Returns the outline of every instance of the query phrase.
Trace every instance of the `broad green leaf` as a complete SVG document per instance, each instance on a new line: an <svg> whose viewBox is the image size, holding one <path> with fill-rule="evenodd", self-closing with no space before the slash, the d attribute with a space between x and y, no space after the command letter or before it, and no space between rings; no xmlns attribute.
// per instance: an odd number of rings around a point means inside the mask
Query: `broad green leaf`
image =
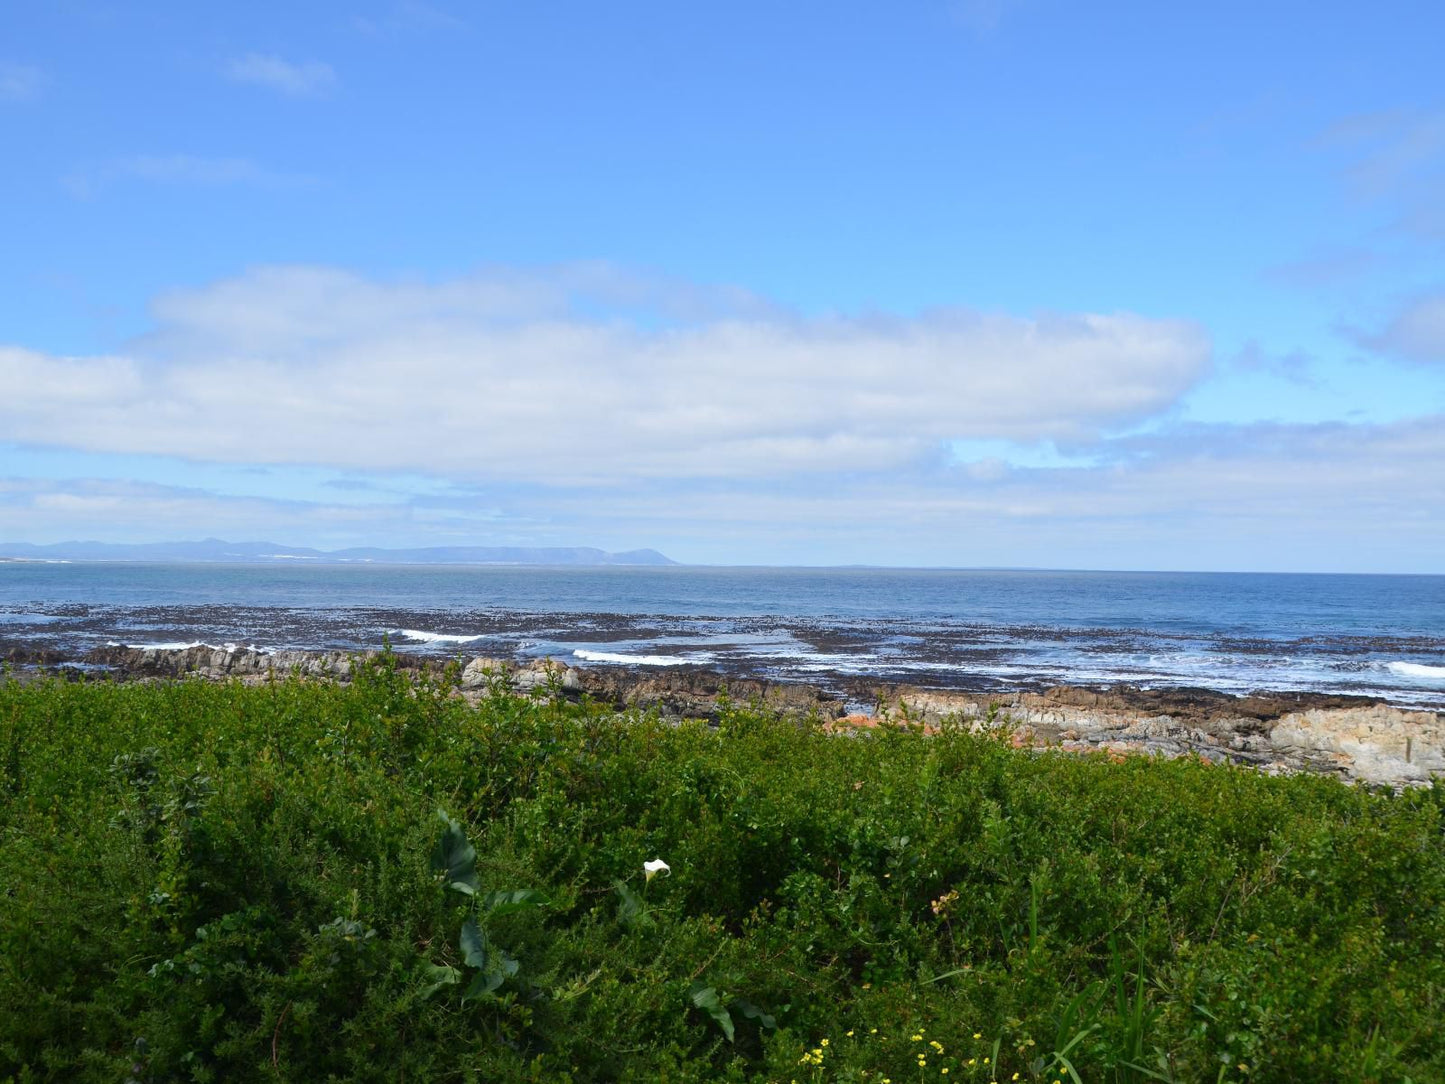
<svg viewBox="0 0 1445 1084"><path fill-rule="evenodd" d="M491 969L486 936L474 918L470 918L462 927L459 939L459 947L467 965L485 972Z"/></svg>
<svg viewBox="0 0 1445 1084"><path fill-rule="evenodd" d="M454 820L443 810L438 809L438 816L446 826L439 838L431 860L431 868L436 872L442 874L448 887L474 897L481 890L475 867L476 853L458 822Z"/></svg>
<svg viewBox="0 0 1445 1084"><path fill-rule="evenodd" d="M460 981L461 974L456 968L446 965L427 964L424 970L426 977L431 980L420 994L420 999L424 1000L431 997L444 986L457 985Z"/></svg>
<svg viewBox="0 0 1445 1084"><path fill-rule="evenodd" d="M715 988L705 985L699 981L693 981L688 994L694 1006L711 1016L723 1032L729 1042L733 1042L735 1033L731 1015L723 1004Z"/></svg>
<svg viewBox="0 0 1445 1084"><path fill-rule="evenodd" d="M463 925L459 939L459 946L467 965L477 970L463 998L464 1001L490 994L499 988L507 979L515 976L521 967L519 961L504 950L490 942L485 933L473 917Z"/></svg>
<svg viewBox="0 0 1445 1084"><path fill-rule="evenodd" d="M480 971L473 979L463 996L463 1002L491 995L504 983L504 976L499 972L489 973Z"/></svg>
<svg viewBox="0 0 1445 1084"><path fill-rule="evenodd" d="M490 916L497 916L545 905L549 902L543 891L532 889L517 889L508 891L493 891L480 898L480 910Z"/></svg>

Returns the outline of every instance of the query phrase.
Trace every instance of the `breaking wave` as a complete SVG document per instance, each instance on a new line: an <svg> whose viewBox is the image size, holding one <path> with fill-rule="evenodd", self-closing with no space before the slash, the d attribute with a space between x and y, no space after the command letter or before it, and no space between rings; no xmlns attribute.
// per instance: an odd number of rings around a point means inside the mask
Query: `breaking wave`
<svg viewBox="0 0 1445 1084"><path fill-rule="evenodd" d="M637 655L602 652L576 648L573 652L574 657L584 661L634 665L669 666L676 665L689 661L675 656L647 655Z"/></svg>
<svg viewBox="0 0 1445 1084"><path fill-rule="evenodd" d="M468 643L485 638L483 633L473 635L436 633L423 630L403 629L397 629L395 634L417 642L432 643Z"/></svg>
<svg viewBox="0 0 1445 1084"><path fill-rule="evenodd" d="M1386 664L1386 668L1392 672L1406 677L1437 682L1445 682L1445 666L1435 666L1406 662L1393 661Z"/></svg>
<svg viewBox="0 0 1445 1084"><path fill-rule="evenodd" d="M117 647L124 646L138 649L144 651L169 651L188 650L194 648L206 648L212 650L222 649L232 651L238 648L238 644L230 642L218 646L199 640L186 642L128 643L113 640L108 642L108 646Z"/></svg>

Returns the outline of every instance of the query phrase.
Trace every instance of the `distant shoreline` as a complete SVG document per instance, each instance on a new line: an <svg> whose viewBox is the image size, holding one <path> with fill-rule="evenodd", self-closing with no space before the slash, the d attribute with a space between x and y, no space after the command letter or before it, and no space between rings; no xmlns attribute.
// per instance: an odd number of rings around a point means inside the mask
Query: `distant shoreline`
<svg viewBox="0 0 1445 1084"><path fill-rule="evenodd" d="M491 565L512 566L625 566L658 567L678 564L652 548L610 552L592 547L447 546L398 548L350 547L330 551L265 541L237 543L215 538L198 541L130 544L75 541L41 545L0 542L0 561L42 561L50 563L145 563L269 565L294 563L441 566Z"/></svg>

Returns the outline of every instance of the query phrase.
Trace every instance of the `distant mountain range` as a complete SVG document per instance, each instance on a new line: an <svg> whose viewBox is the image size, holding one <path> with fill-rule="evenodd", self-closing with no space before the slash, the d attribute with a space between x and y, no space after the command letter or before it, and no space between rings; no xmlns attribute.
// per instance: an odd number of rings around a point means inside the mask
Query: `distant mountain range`
<svg viewBox="0 0 1445 1084"><path fill-rule="evenodd" d="M360 547L329 551L264 542L235 543L217 539L198 541L140 544L115 544L89 541L49 544L0 543L0 560L155 562L266 563L353 563L455 565L488 564L527 565L672 565L677 563L652 548L612 553L589 547L502 547L460 546L395 549Z"/></svg>

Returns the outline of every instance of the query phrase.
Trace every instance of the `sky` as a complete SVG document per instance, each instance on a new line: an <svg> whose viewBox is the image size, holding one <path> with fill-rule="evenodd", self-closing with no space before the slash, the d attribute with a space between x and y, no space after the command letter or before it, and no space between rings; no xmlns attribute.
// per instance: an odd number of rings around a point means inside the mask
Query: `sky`
<svg viewBox="0 0 1445 1084"><path fill-rule="evenodd" d="M0 542L266 540L301 546L552 545L658 549L686 563L1445 573L1445 6L1436 2L1163 4L1005 0L661 4L396 2L219 5L0 0Z"/></svg>

